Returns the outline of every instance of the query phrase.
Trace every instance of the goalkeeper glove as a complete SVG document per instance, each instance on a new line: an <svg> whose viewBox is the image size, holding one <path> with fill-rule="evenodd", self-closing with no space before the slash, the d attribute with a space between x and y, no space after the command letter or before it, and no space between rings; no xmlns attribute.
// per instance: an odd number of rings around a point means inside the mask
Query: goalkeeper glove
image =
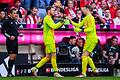
<svg viewBox="0 0 120 80"><path fill-rule="evenodd" d="M74 28L74 32L82 32L82 29L78 28Z"/></svg>
<svg viewBox="0 0 120 80"><path fill-rule="evenodd" d="M61 23L65 22L64 19L60 19L59 22Z"/></svg>

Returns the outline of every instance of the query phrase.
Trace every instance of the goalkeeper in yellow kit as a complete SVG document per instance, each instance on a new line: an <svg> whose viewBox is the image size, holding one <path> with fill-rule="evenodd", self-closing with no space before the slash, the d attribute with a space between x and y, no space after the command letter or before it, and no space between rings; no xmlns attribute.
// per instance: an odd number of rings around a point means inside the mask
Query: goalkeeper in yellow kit
<svg viewBox="0 0 120 80"><path fill-rule="evenodd" d="M59 28L63 25L64 21L62 20L60 20L56 25L54 22L52 18L53 15L54 17L54 11L55 11L53 7L50 6L46 8L47 15L45 17L43 22L44 26L43 32L44 40L45 47L46 57L45 57L42 59L41 60L35 67L31 68L31 69L35 76L36 74L37 76L38 68L39 68L44 65L44 64L50 60L51 60L51 62L54 72L54 77L64 77L62 76L58 73L58 70L56 60L56 49L55 44L54 33L54 29L58 29Z"/></svg>
<svg viewBox="0 0 120 80"><path fill-rule="evenodd" d="M77 23L73 22L69 17L69 19L73 26L74 25L75 26L74 31L77 32L85 32L86 36L86 41L84 47L82 58L82 74L75 77L86 77L86 73L87 65L88 63L92 69L92 71L96 73L97 72L98 72L96 69L96 68L93 62L92 58L89 57L90 54L96 46L96 45L98 42L98 38L96 33L96 29L95 20L93 16L91 14L92 9L91 6L85 6L83 9L83 13L86 15L84 19L79 23ZM83 27L85 28L82 28Z"/></svg>

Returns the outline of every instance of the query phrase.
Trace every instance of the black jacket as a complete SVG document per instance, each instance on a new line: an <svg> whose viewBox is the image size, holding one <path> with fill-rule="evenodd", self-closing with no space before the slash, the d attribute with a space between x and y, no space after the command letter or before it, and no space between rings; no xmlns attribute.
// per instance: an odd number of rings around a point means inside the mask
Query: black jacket
<svg viewBox="0 0 120 80"><path fill-rule="evenodd" d="M15 36L16 40L19 35L18 30L18 24L16 20L9 17L9 18L4 20L2 26L1 32L6 38L10 38L10 36Z"/></svg>

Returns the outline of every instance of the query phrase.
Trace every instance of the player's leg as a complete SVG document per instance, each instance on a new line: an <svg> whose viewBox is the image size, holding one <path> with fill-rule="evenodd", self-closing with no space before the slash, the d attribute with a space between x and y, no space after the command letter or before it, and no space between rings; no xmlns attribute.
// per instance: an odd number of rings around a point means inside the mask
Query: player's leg
<svg viewBox="0 0 120 80"><path fill-rule="evenodd" d="M37 76L38 69L44 65L44 64L50 60L51 56L50 54L46 54L46 57L42 58L35 67L32 67L31 70L34 76Z"/></svg>
<svg viewBox="0 0 120 80"><path fill-rule="evenodd" d="M92 59L93 58L88 57L88 63L90 67L91 67L93 72L97 71L96 70L96 68Z"/></svg>
<svg viewBox="0 0 120 80"><path fill-rule="evenodd" d="M7 45L7 50L9 55L8 68L8 76L13 76L12 71L11 73L14 63L15 62L18 51L18 45L17 41L13 41L7 40L6 47Z"/></svg>
<svg viewBox="0 0 120 80"><path fill-rule="evenodd" d="M51 58L51 62L54 72L58 72L57 64L56 59L56 53L52 53L51 55L52 57Z"/></svg>
<svg viewBox="0 0 120 80"><path fill-rule="evenodd" d="M88 58L89 52L88 51L84 51L83 55L82 56L82 73L85 77L86 75L87 66L88 62Z"/></svg>
<svg viewBox="0 0 120 80"><path fill-rule="evenodd" d="M88 63L92 69L93 72L97 71L96 70L96 68L94 64L93 59L88 56ZM96 46L96 43L91 43L91 44L88 49L87 49L89 53L93 53L92 52Z"/></svg>
<svg viewBox="0 0 120 80"><path fill-rule="evenodd" d="M40 60L36 66L36 68L40 68L42 66L51 59L51 55L50 54L46 54L46 57L42 58L41 61Z"/></svg>
<svg viewBox="0 0 120 80"><path fill-rule="evenodd" d="M58 71L56 59L56 53L52 53L51 55L52 55L51 59L51 63L54 71L54 77L65 77L61 75L58 73Z"/></svg>
<svg viewBox="0 0 120 80"><path fill-rule="evenodd" d="M50 55L51 48L50 50L50 45L47 45L45 49L46 55L46 57L42 58L41 61L40 60L36 66L31 68L31 70L34 76L37 76L38 68L40 68L42 66L51 59L51 53Z"/></svg>
<svg viewBox="0 0 120 80"><path fill-rule="evenodd" d="M89 52L88 51L84 51L82 55L82 74L81 74L75 77L86 77L86 73L88 61Z"/></svg>
<svg viewBox="0 0 120 80"><path fill-rule="evenodd" d="M46 53L46 57L43 58L36 66L36 68L40 68L42 66L48 61L51 59L51 46L50 45L46 45L45 51Z"/></svg>
<svg viewBox="0 0 120 80"><path fill-rule="evenodd" d="M50 46L51 50L51 62L54 72L54 77L64 77L62 76L58 73L58 71L56 59L56 49L55 44L51 44Z"/></svg>

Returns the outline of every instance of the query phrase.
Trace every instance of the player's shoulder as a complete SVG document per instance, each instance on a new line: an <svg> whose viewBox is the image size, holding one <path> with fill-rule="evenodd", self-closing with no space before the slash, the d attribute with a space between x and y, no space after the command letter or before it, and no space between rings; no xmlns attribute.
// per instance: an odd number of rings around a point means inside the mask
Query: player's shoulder
<svg viewBox="0 0 120 80"><path fill-rule="evenodd" d="M49 21L50 19L51 21L51 16L46 15L44 19Z"/></svg>
<svg viewBox="0 0 120 80"><path fill-rule="evenodd" d="M10 23L11 20L8 18L6 19L4 19L3 22L4 24L8 23L6 24Z"/></svg>

